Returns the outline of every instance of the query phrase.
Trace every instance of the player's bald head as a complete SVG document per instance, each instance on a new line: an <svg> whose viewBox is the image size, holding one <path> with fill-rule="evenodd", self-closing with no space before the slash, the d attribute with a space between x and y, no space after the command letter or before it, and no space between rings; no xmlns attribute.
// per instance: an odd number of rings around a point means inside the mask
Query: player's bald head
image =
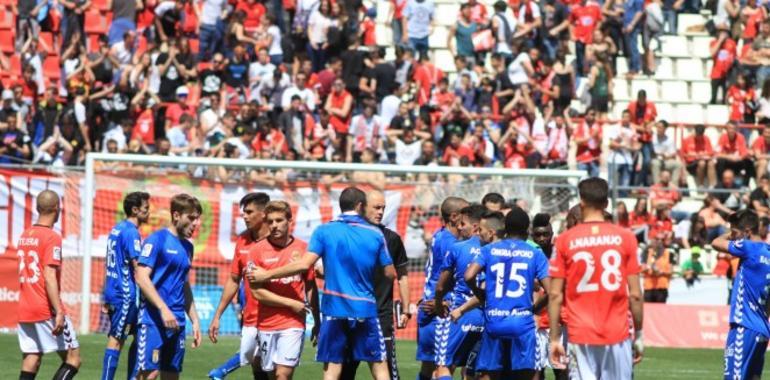
<svg viewBox="0 0 770 380"><path fill-rule="evenodd" d="M450 196L443 201L441 205L441 217L444 222L450 222L450 217L454 214L458 214L461 209L469 205L469 203L464 199L458 197Z"/></svg>
<svg viewBox="0 0 770 380"><path fill-rule="evenodd" d="M379 190L373 189L366 191L366 196L367 204L376 203L384 203L385 198L383 192Z"/></svg>
<svg viewBox="0 0 770 380"><path fill-rule="evenodd" d="M37 196L36 200L37 206L36 205L37 212L41 215L45 215L54 214L59 211L60 200L58 194L50 190L44 190Z"/></svg>

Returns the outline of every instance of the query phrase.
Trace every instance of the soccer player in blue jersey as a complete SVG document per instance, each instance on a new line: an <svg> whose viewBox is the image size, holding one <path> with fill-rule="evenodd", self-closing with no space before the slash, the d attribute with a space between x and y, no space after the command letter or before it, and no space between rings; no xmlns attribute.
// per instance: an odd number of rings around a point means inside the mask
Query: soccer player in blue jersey
<svg viewBox="0 0 770 380"><path fill-rule="evenodd" d="M472 350L480 338L484 322L481 310L477 308L468 311L458 320L453 323L446 316L447 312L443 302L445 295L449 292L451 303L449 307L453 310L459 308L472 298L473 294L465 282L464 277L466 269L474 260L479 253L482 243L478 235L481 219L488 210L482 205L470 205L460 210L461 217L458 229L460 241L452 245L449 249L442 264L441 273L435 289L434 304L435 315L439 316L436 332L436 351L435 360L436 368L435 377L439 380L451 380L456 367L465 367ZM467 379L471 377L466 374Z"/></svg>
<svg viewBox="0 0 770 380"><path fill-rule="evenodd" d="M422 362L418 380L431 380L435 369L435 331L438 320L434 314L434 297L435 287L440 275L443 260L451 245L455 243L459 234L457 229L460 219L460 210L469 205L466 200L456 197L448 197L442 203L440 209L443 226L434 233L431 244L431 249L425 269L425 275L426 281L423 295L418 312L417 352L416 359Z"/></svg>
<svg viewBox="0 0 770 380"><path fill-rule="evenodd" d="M765 354L770 336L770 323L768 319L767 303L770 291L770 248L759 235L759 217L753 210L739 211L737 224L742 236L737 240L728 240L728 234L714 240L711 245L719 251L728 253L740 259L740 263L730 300L730 328L726 342L724 379L759 379L763 371Z"/></svg>
<svg viewBox="0 0 770 380"><path fill-rule="evenodd" d="M241 303L242 309L240 350L217 368L210 371L208 375L211 380L220 380L241 367L251 364L254 380L267 380L269 376L262 370L259 360L255 360L255 355L258 355L258 332L257 328L258 302L249 294L243 291L242 281L243 271L248 263L243 260L258 241L266 237L269 233L269 228L264 222L264 210L271 197L262 192L254 192L245 195L240 201L242 217L246 230L239 234L236 244L229 276L226 281L218 306L211 321L209 329L209 339L216 344L218 340L220 321L222 315L237 293L244 296Z"/></svg>
<svg viewBox="0 0 770 380"><path fill-rule="evenodd" d="M135 265L142 248L141 237L137 227L149 220L149 203L150 195L145 192L133 192L124 197L123 208L126 218L114 227L108 236L106 258L106 276L103 293L103 309L110 317L110 328L108 334L108 340L103 359L102 380L113 380L117 369L121 350L126 339L136 325L137 313L137 291L134 276ZM130 348L128 369L130 378L134 367L134 354L136 341L134 340Z"/></svg>
<svg viewBox="0 0 770 380"><path fill-rule="evenodd" d="M548 261L543 252L535 245L527 241L529 225L529 216L520 208L514 206L505 218L506 239L485 245L465 274L466 283L480 300L484 300L484 312L485 326L475 369L483 373L482 379L496 379L503 373L506 379L533 379L538 358L534 315L545 303L533 304L533 293L536 281L547 289L550 283L548 276ZM476 278L482 271L487 281L484 291L477 285Z"/></svg>
<svg viewBox="0 0 770 380"><path fill-rule="evenodd" d="M170 204L171 225L150 235L145 241L140 254L136 271L136 280L142 294L139 312L137 338L138 342L137 355L138 376L139 380L160 378L174 380L179 378L182 368L185 350L185 311L192 322L193 348L197 348L201 340L200 325L188 276L193 258L193 245L189 240L200 224L202 209L201 205L197 199L187 194L179 194L172 197Z"/></svg>
<svg viewBox="0 0 770 380"><path fill-rule="evenodd" d="M362 217L366 206L366 193L354 187L347 187L340 195L339 204L342 214L338 219L317 228L312 234L307 253L300 259L285 266L269 270L258 268L252 270L250 277L254 282L264 282L270 279L281 278L308 271L318 259L322 258L325 277L325 287L321 307L324 318L320 328L316 360L324 364L324 379L339 379L342 369L342 363L349 358L353 360L369 362L372 376L376 380L390 379L386 358L385 342L379 322L373 281L377 267L384 267L384 275L388 281L393 281L397 275L387 248L387 244L381 231Z"/></svg>

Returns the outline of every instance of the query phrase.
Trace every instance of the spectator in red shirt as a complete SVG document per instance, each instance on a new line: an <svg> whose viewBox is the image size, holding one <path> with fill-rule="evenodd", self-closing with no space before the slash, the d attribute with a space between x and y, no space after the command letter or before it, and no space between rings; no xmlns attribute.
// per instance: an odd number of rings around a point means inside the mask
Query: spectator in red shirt
<svg viewBox="0 0 770 380"><path fill-rule="evenodd" d="M640 171L634 177L634 184L638 186L648 186L650 183L648 173L651 173L651 164L653 152L652 138L654 121L657 119L657 111L655 105L651 102L647 100L646 90L638 90L637 99L629 104L627 108L630 114L632 124L634 124L637 134L637 138L641 146L640 150L642 155L642 166Z"/></svg>
<svg viewBox="0 0 770 380"><path fill-rule="evenodd" d="M452 133L450 136L450 143L445 149L442 158L443 163L448 166L460 166L460 161L464 156L469 162L473 162L475 158L474 153L468 146L462 144L462 137L456 133Z"/></svg>
<svg viewBox="0 0 770 380"><path fill-rule="evenodd" d="M573 38L575 42L576 64L576 69L579 76L584 75L584 67L585 47L592 42L593 32L596 27L599 23L601 19L601 10L597 4L593 2L589 4L587 0L581 0L579 5L573 8L569 17Z"/></svg>
<svg viewBox="0 0 770 380"><path fill-rule="evenodd" d="M254 0L239 0L235 10L242 10L245 12L246 16L243 22L243 25L247 32L252 32L259 28L262 16L267 12L263 4Z"/></svg>
<svg viewBox="0 0 770 380"><path fill-rule="evenodd" d="M681 200L681 196L675 184L671 183L671 173L667 169L660 172L660 182L652 185L650 189L650 200L652 207L657 209L659 206L664 205L671 208Z"/></svg>
<svg viewBox="0 0 770 380"><path fill-rule="evenodd" d="M751 148L755 161L756 177L757 183L760 178L768 173L768 163L770 159L770 125L766 125L763 130L761 136L754 140Z"/></svg>
<svg viewBox="0 0 770 380"><path fill-rule="evenodd" d="M726 98L726 92L727 88L726 83L727 77L735 60L737 52L737 43L729 37L729 31L723 28L719 31L718 38L710 43L710 52L713 59L714 60L710 76L711 80L711 104L717 104L717 92L720 87L722 88L722 96L723 102Z"/></svg>
<svg viewBox="0 0 770 380"><path fill-rule="evenodd" d="M596 110L589 108L586 113L583 120L574 128L572 138L577 147L576 157L578 169L587 171L590 177L597 177L599 174L599 169L601 153L602 133L602 125L595 120Z"/></svg>
<svg viewBox="0 0 770 380"><path fill-rule="evenodd" d="M402 39L403 34L402 25L403 11L408 1L409 0L390 0L391 4L390 8L390 13L387 19L391 21L387 22L390 24L392 32L392 42L394 46L404 46Z"/></svg>
<svg viewBox="0 0 770 380"><path fill-rule="evenodd" d="M345 89L344 82L341 78L337 78L334 83L333 88L326 101L324 109L329 115L330 123L337 134L346 135L349 129L350 120L353 101L352 95Z"/></svg>
<svg viewBox="0 0 770 380"><path fill-rule="evenodd" d="M701 124L695 126L695 134L689 136L682 141L681 150L686 166L688 172L695 177L697 186L700 188L710 187L716 185L716 172L714 159L714 152L711 141L705 135L705 126ZM704 182L708 177L708 183Z"/></svg>
<svg viewBox="0 0 770 380"><path fill-rule="evenodd" d="M754 176L754 166L747 148L747 144L743 135L737 132L737 124L731 121L727 125L724 132L720 137L717 146L718 152L717 157L716 170L720 173L729 168L739 175L743 176L744 184L748 184L750 179Z"/></svg>
<svg viewBox="0 0 770 380"><path fill-rule="evenodd" d="M646 236L649 226L650 216L648 210L648 203L646 198L638 198L633 210L629 215L629 226L636 235L638 240L642 242L646 241Z"/></svg>
<svg viewBox="0 0 770 380"><path fill-rule="evenodd" d="M754 123L754 108L757 98L755 90L748 84L743 74L736 75L736 81L729 89L727 93L727 103L730 109L729 121L737 123ZM743 135L748 140L751 129L743 129L742 132L749 132Z"/></svg>
<svg viewBox="0 0 770 380"><path fill-rule="evenodd" d="M176 94L177 102L170 104L167 108L165 114L165 125L164 130L168 131L172 127L179 124L182 114L188 114L193 115L194 111L186 104L189 92L188 88L185 86L181 86L176 89Z"/></svg>
<svg viewBox="0 0 770 380"><path fill-rule="evenodd" d="M655 208L655 213L649 222L650 229L648 235L651 238L665 239L666 238L673 237L673 221L670 216L671 209L665 205L662 204Z"/></svg>

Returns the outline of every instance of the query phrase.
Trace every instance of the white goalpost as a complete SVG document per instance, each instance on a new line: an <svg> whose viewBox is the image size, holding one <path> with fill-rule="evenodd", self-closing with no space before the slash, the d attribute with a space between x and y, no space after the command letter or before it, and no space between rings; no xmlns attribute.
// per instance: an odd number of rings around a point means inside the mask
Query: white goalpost
<svg viewBox="0 0 770 380"><path fill-rule="evenodd" d="M91 293L93 273L98 273L92 264L99 247L94 246L95 208L100 177L108 177L100 182L110 184L111 179L122 180L121 174L117 174L113 166L103 170L104 164L114 164L133 165L134 172L143 175L151 171L137 170L137 166L144 168L169 168L184 176L188 173L190 179L197 178L191 169L202 168L196 172L210 172L222 167L245 172L258 171L269 173L285 172L304 173L317 177L321 174L363 172L384 173L386 188L393 199L399 201L399 209L394 212L392 223L402 217L399 210L419 209L425 216L416 211L402 218L409 218L409 228L426 222L440 200L451 193L464 196L471 200L478 201L483 193L493 191L528 202L534 210L549 210L565 211L564 205L573 200L578 180L586 175L583 170L485 168L436 166L402 166L386 164L366 164L219 158L90 153L86 155L85 176L80 198L82 215L80 233L82 252L82 275L79 331L84 334L92 331L92 320ZM303 187L298 189L292 186L254 185L245 178L241 181L230 181L221 191L234 200L245 191L271 191L279 197L281 192L294 192L292 198L302 214L301 234L307 235L312 226L319 224L323 218L319 215L332 212L321 210L314 190ZM232 220L234 211L229 203L221 202L224 206L217 205L217 212ZM431 178L427 183L414 183L414 177L424 176ZM131 188L138 190L147 184L138 179ZM227 240L222 238L228 231L218 231L220 240ZM399 193L402 188L410 192L408 197ZM450 176L454 176L454 181L441 181ZM170 192L175 190L160 187L160 191ZM153 197L166 195L150 191ZM228 223L216 224L220 230ZM401 225L406 225L408 220L400 220ZM345 185L355 183L343 179ZM226 259L229 253L221 252ZM194 185L187 184L191 189L195 189Z"/></svg>

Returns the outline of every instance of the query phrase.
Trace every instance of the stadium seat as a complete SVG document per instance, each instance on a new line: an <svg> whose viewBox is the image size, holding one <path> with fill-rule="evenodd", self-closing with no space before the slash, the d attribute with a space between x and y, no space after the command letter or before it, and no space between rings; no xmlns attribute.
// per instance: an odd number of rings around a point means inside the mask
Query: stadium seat
<svg viewBox="0 0 770 380"><path fill-rule="evenodd" d="M709 124L721 124L726 123L729 119L729 110L728 106L724 105L706 105L706 118Z"/></svg>
<svg viewBox="0 0 770 380"><path fill-rule="evenodd" d="M392 31L390 28L378 27L375 30L375 38L377 45L382 46L388 46L392 45Z"/></svg>
<svg viewBox="0 0 770 380"><path fill-rule="evenodd" d="M91 8L89 9L94 9L105 12L110 10L108 2L108 0L92 0ZM121 0L116 0L119 1Z"/></svg>
<svg viewBox="0 0 770 380"><path fill-rule="evenodd" d="M613 106L613 107L609 116L614 120L619 120L622 116L622 112L628 108L628 102L623 102L617 101Z"/></svg>
<svg viewBox="0 0 770 380"><path fill-rule="evenodd" d="M391 11L391 2L385 1L378 1L375 2L377 9L377 17L375 21L378 25L378 29L386 28L390 28L390 25L385 23L388 19L389 15Z"/></svg>
<svg viewBox="0 0 770 380"><path fill-rule="evenodd" d="M441 49L450 48L447 45L447 37L449 33L447 28L443 26L435 26L433 30L429 37L429 47L436 49Z"/></svg>
<svg viewBox="0 0 770 380"><path fill-rule="evenodd" d="M688 34L691 35L696 34L700 34L705 35L705 33L699 33L687 32L687 29L692 26L700 25L704 25L707 21L705 17L699 14L689 14L682 13L678 14L677 27L677 34L682 35Z"/></svg>
<svg viewBox="0 0 770 380"><path fill-rule="evenodd" d="M674 70L673 59L665 57L661 57L656 59L657 66L655 70L655 79L668 79L675 78L674 74Z"/></svg>
<svg viewBox="0 0 770 380"><path fill-rule="evenodd" d="M711 93L711 87L710 82L704 81L694 81L690 83L690 87L691 91L690 101L694 103L705 104L710 103Z"/></svg>
<svg viewBox="0 0 770 380"><path fill-rule="evenodd" d="M434 24L439 25L452 26L456 24L458 18L459 10L459 4L439 4L436 6L436 10L434 18Z"/></svg>
<svg viewBox="0 0 770 380"><path fill-rule="evenodd" d="M622 75L627 73L628 71L628 62L626 58L621 56L620 56L618 57L617 58L617 66L616 64L617 75Z"/></svg>
<svg viewBox="0 0 770 380"><path fill-rule="evenodd" d="M703 61L698 58L686 58L682 59L677 59L677 67L676 77L680 79L702 79L705 77L703 69Z"/></svg>
<svg viewBox="0 0 770 380"><path fill-rule="evenodd" d="M198 54L200 46L199 47L200 43L198 38L189 38L188 40L190 48L190 51L195 54Z"/></svg>
<svg viewBox="0 0 770 380"><path fill-rule="evenodd" d="M89 34L104 34L108 33L109 25L111 22L111 16L105 15L100 12L96 10L88 10L85 14L84 31Z"/></svg>
<svg viewBox="0 0 770 380"><path fill-rule="evenodd" d="M44 77L51 79L58 80L61 76L61 64L58 56L49 55L45 60L43 64L43 69Z"/></svg>
<svg viewBox="0 0 770 380"><path fill-rule="evenodd" d="M0 30L8 30L15 29L15 15L11 11L11 10L5 7L0 7Z"/></svg>
<svg viewBox="0 0 770 380"><path fill-rule="evenodd" d="M15 53L16 51L15 47L14 34L12 30L0 30L0 52L7 53Z"/></svg>
<svg viewBox="0 0 770 380"><path fill-rule="evenodd" d="M690 57L687 38L683 36L663 36L662 47L661 51L663 57Z"/></svg>
<svg viewBox="0 0 770 380"><path fill-rule="evenodd" d="M10 69L6 76L13 77L17 76L21 76L22 72L22 68L21 59L19 55L15 54L11 55L9 60L10 62Z"/></svg>
<svg viewBox="0 0 770 380"><path fill-rule="evenodd" d="M719 128L709 127L705 129L705 136L709 138L712 143L713 146L715 146L722 132Z"/></svg>
<svg viewBox="0 0 770 380"><path fill-rule="evenodd" d="M613 80L613 98L617 101L621 101L630 100L628 89L628 81L623 78L617 78Z"/></svg>
<svg viewBox="0 0 770 380"><path fill-rule="evenodd" d="M703 123L705 122L704 117L703 107L699 105L691 104L681 104L676 106L676 122L683 123L694 124Z"/></svg>
<svg viewBox="0 0 770 380"><path fill-rule="evenodd" d="M50 54L57 54L57 48L54 43L53 33L49 32L39 32L38 38L40 42L44 42L48 49ZM39 44L39 51L43 51L42 44Z"/></svg>
<svg viewBox="0 0 770 380"><path fill-rule="evenodd" d="M675 116L674 107L671 103L664 102L660 102L655 104L658 115L658 120L665 120L671 122L675 120Z"/></svg>
<svg viewBox="0 0 770 380"><path fill-rule="evenodd" d="M445 72L455 72L456 70L453 57L450 51L445 49L438 49L434 51L433 63L435 62L436 67L440 69Z"/></svg>
<svg viewBox="0 0 770 380"><path fill-rule="evenodd" d="M706 58L711 58L710 49L710 43L713 39L707 36L705 37L696 36L691 38L691 51L693 57Z"/></svg>
<svg viewBox="0 0 770 380"><path fill-rule="evenodd" d="M642 79L634 79L632 82L630 97L635 98L638 91L642 89L646 90L647 98L652 101L656 101L660 99L658 88L658 82L654 80Z"/></svg>
<svg viewBox="0 0 770 380"><path fill-rule="evenodd" d="M661 83L661 95L662 100L673 103L689 103L688 90L688 86L686 82L682 81L674 81L666 80Z"/></svg>

